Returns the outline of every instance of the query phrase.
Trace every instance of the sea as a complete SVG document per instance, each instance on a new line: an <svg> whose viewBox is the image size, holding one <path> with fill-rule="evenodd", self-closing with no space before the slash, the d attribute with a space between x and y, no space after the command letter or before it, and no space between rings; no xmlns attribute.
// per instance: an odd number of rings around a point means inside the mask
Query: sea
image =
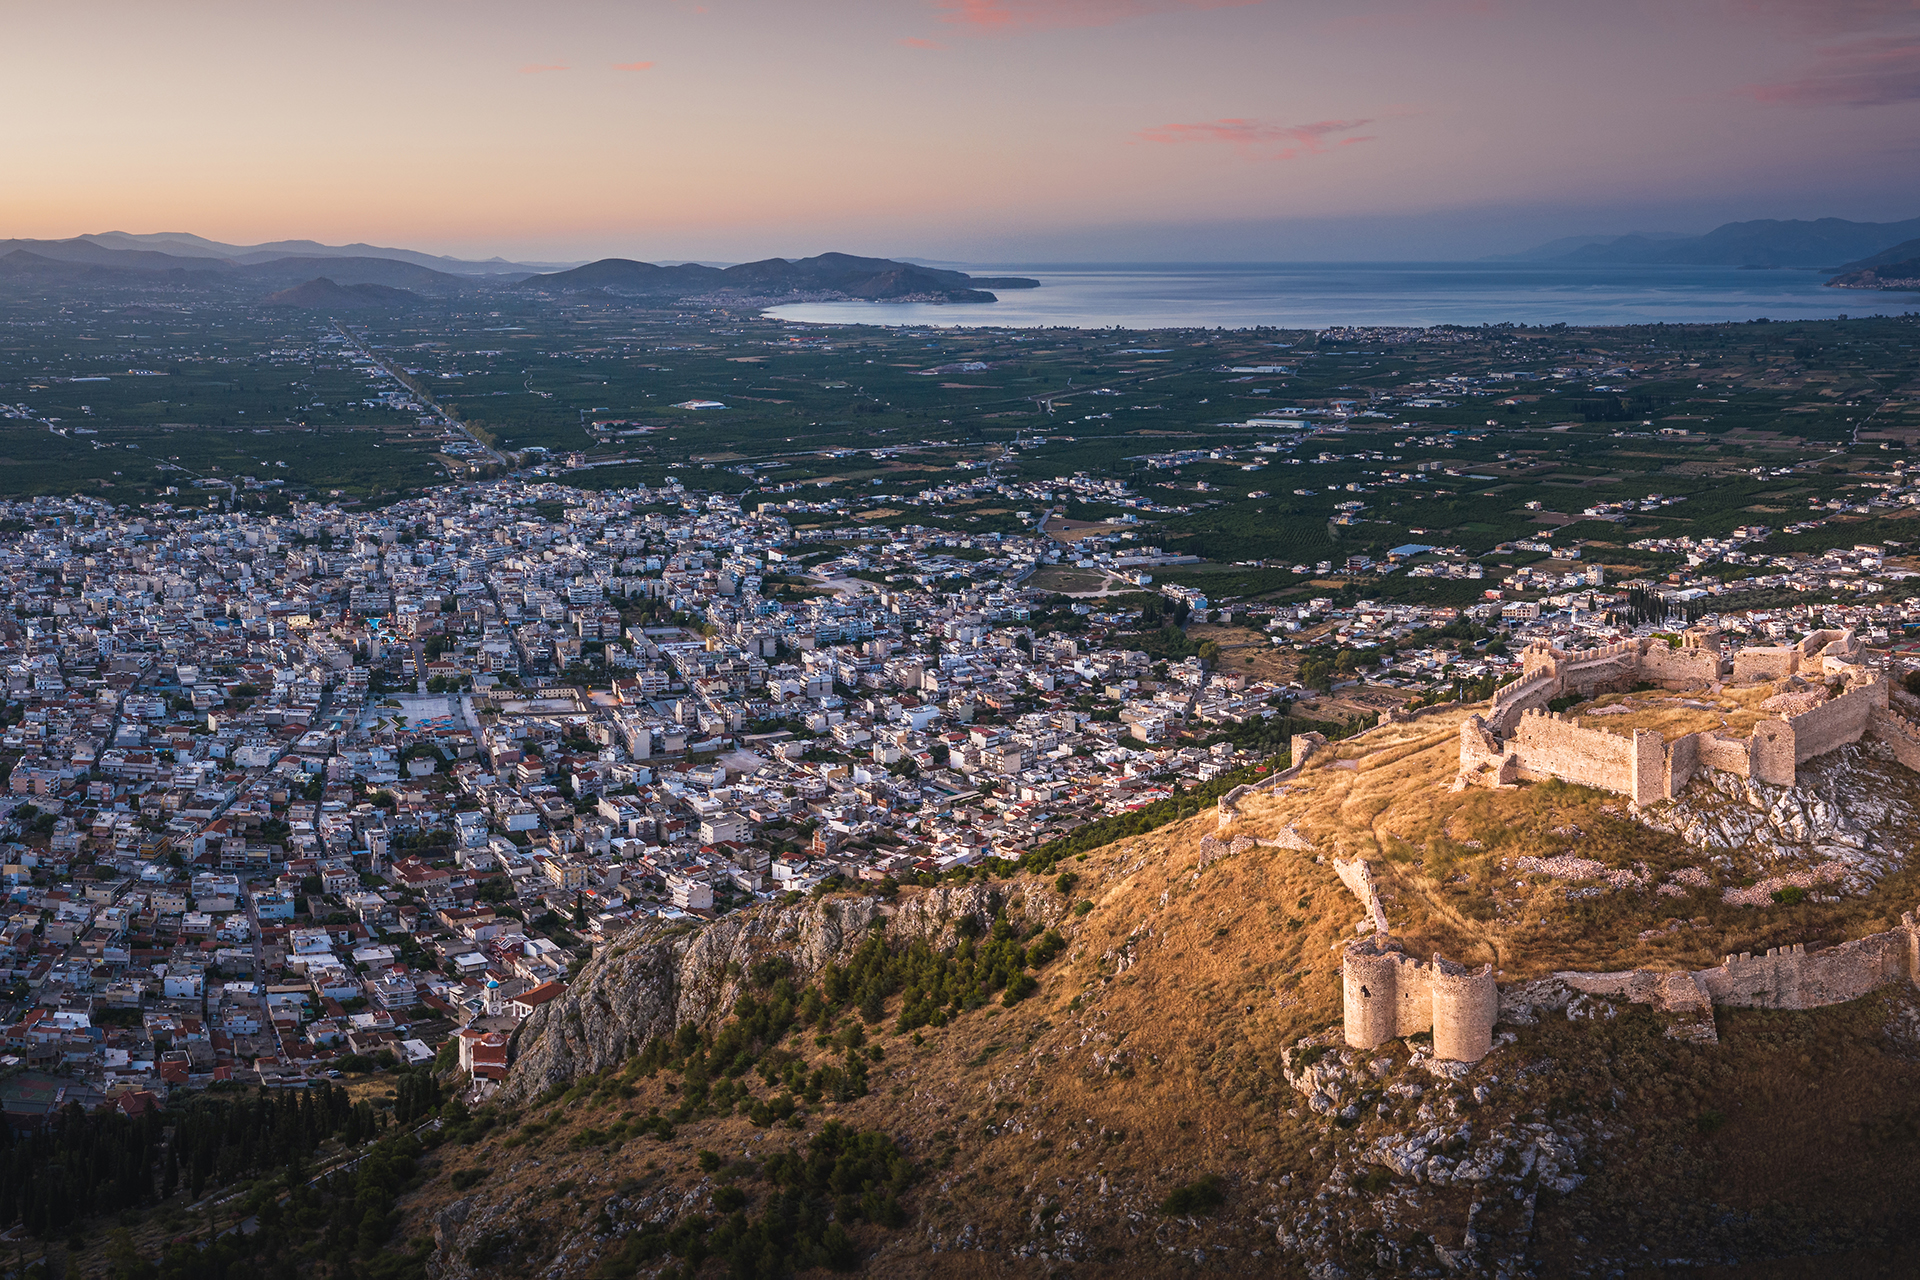
<svg viewBox="0 0 1920 1280"><path fill-rule="evenodd" d="M1832 270L1472 262L1375 263L968 265L972 276L1017 275L1041 281L1037 289L999 289L995 304L848 302L808 303L772 307L766 314L793 322L923 327L1190 329L1477 326L1492 324L1585 326L1807 319L1920 312L1920 293L1846 290L1825 287Z"/></svg>

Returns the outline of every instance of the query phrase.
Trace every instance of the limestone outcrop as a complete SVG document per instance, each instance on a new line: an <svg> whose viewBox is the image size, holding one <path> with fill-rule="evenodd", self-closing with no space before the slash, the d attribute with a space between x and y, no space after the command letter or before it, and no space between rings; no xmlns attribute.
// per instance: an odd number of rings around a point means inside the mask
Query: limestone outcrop
<svg viewBox="0 0 1920 1280"><path fill-rule="evenodd" d="M1908 772L1884 747L1885 735L1876 732L1875 739L1816 760L1798 771L1796 784L1781 788L1726 772L1705 771L1681 797L1643 809L1636 817L1646 826L1678 836L1723 874L1765 875L1790 868L1836 864L1845 870L1839 887L1849 892L1861 892L1903 864L1913 845L1917 822Z"/></svg>
<svg viewBox="0 0 1920 1280"><path fill-rule="evenodd" d="M748 988L753 963L776 955L788 960L796 983L808 982L830 962L847 960L872 930L881 929L893 941L923 940L937 949L958 945L963 921L983 928L1004 905L1001 892L983 884L910 891L891 904L877 897L829 898L730 914L685 933L671 926L651 928L595 957L563 995L539 1008L515 1033L504 1097L524 1101L579 1075L619 1065L656 1036L671 1035L683 1023L706 1025L725 1017ZM1009 913L1046 926L1060 923L1066 902L1056 895L1029 894Z"/></svg>

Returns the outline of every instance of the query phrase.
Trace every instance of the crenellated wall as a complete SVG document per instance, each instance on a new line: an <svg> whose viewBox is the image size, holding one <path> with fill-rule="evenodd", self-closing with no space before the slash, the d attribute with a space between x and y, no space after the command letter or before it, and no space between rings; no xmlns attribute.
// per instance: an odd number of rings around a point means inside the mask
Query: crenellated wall
<svg viewBox="0 0 1920 1280"><path fill-rule="evenodd" d="M1778 947L1758 956L1748 953L1726 956L1718 967L1694 972L1641 970L1610 973L1561 972L1553 976L1572 990L1649 1005L1664 1012L1693 1016L1717 1006L1803 1010L1848 1002L1900 981L1920 985L1920 926L1912 912L1906 912L1898 928L1810 953L1802 943Z"/></svg>
<svg viewBox="0 0 1920 1280"><path fill-rule="evenodd" d="M1521 715L1530 710L1544 710L1552 699L1561 695L1561 683L1557 675L1549 673L1524 677L1494 691L1486 721L1497 733L1508 733L1517 724Z"/></svg>
<svg viewBox="0 0 1920 1280"><path fill-rule="evenodd" d="M1547 646L1531 646L1522 668L1558 675L1561 695L1570 693L1585 697L1630 689L1639 677L1639 647L1636 642L1627 641L1592 649L1567 652L1556 651Z"/></svg>

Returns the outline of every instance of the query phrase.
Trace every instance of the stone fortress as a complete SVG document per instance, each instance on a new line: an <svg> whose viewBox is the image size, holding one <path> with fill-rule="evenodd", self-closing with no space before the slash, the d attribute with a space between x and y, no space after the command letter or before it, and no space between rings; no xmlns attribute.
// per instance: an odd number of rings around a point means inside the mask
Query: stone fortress
<svg viewBox="0 0 1920 1280"><path fill-rule="evenodd" d="M1720 770L1773 786L1793 787L1800 765L1874 734L1907 767L1920 772L1920 728L1891 707L1888 681L1850 631L1818 631L1789 646L1748 647L1728 654L1717 631L1695 628L1675 646L1653 637L1573 653L1542 645L1525 650L1521 676L1496 692L1485 712L1470 715L1462 725L1457 790L1556 778L1622 794L1637 808L1675 798L1702 769ZM1342 967L1345 1041L1367 1051L1397 1038L1430 1032L1435 1060L1472 1063L1490 1053L1497 1018L1535 1006L1562 1006L1579 994L1647 1004L1668 1017L1669 1036L1716 1043L1715 1006L1805 1009L1850 1001L1896 981L1920 984L1920 921L1908 912L1897 929L1812 952L1796 944L1755 955L1729 955L1715 968L1697 971L1565 972L1502 992L1490 964L1474 970L1434 955L1430 962L1408 956L1392 938L1369 865L1333 858L1334 871L1367 911L1366 935L1345 944ZM1675 734L1642 728L1623 733L1586 727L1547 710L1550 702L1647 688L1665 691L1657 697L1738 687L1769 695L1747 733L1711 729ZM1316 734L1295 738L1291 769L1222 797L1217 813L1221 832L1234 823L1242 795L1291 781L1325 740ZM1235 835L1232 849L1254 844L1304 848L1307 843L1289 829L1277 840ZM1202 839L1225 850L1217 836Z"/></svg>
<svg viewBox="0 0 1920 1280"><path fill-rule="evenodd" d="M1716 630L1689 630L1678 649L1655 637L1570 653L1539 644L1525 650L1521 677L1496 691L1487 714L1468 717L1461 729L1461 765L1454 789L1556 778L1618 793L1640 807L1676 797L1698 771L1706 767L1777 786L1793 786L1799 765L1854 742L1882 724L1897 757L1910 767L1920 767L1920 753L1907 752L1910 731L1890 721L1887 680L1864 663L1865 652L1850 631L1816 631L1792 646L1745 648L1728 657ZM1670 691L1711 691L1770 683L1779 691L1762 707L1785 703L1779 714L1757 721L1745 736L1709 729L1667 737L1653 728L1616 732L1581 725L1547 710L1551 702L1570 697L1585 699L1651 685Z"/></svg>

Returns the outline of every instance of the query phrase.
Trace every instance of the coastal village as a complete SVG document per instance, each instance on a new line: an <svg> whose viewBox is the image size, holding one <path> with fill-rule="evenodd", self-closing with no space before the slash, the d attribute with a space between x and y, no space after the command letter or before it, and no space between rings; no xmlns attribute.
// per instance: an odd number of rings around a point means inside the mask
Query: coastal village
<svg viewBox="0 0 1920 1280"><path fill-rule="evenodd" d="M588 492L539 474L446 488L373 511L304 502L275 515L53 497L0 505L0 662L7 678L5 837L5 1098L9 1118L27 1124L70 1102L141 1107L219 1080L296 1084L377 1063L459 1063L482 1093L505 1075L510 1033L606 943L645 919L697 921L773 897L959 876L1198 787L1256 779L1281 763L1286 737L1260 730L1281 715L1351 730L1410 706L1482 696L1520 676L1527 645L1590 650L1706 618L1730 652L1842 627L1883 650L1920 616L1886 587L1912 575L1885 546L1746 558L1764 528L1684 546L1690 563L1747 565L1753 573L1613 582L1567 547L1523 567L1425 545L1397 548L1386 563L1295 567L1328 578L1328 595L1294 605L1224 602L1153 576L1183 561L1145 545L1131 513L1094 527L1048 528L1054 499L1091 486L1121 506L1139 503L1119 482L1064 475L1045 485L969 477L895 501L931 506L984 485L1031 508L1023 535L832 527L801 494L729 496L684 485ZM1482 601L1462 607L1374 603L1339 585L1394 574L1483 578ZM1157 657L1147 650L1164 629L1240 640ZM1069 569L1098 585L1069 595L1034 585L1035 574ZM1871 500L1888 507L1920 496L1901 474Z"/></svg>

